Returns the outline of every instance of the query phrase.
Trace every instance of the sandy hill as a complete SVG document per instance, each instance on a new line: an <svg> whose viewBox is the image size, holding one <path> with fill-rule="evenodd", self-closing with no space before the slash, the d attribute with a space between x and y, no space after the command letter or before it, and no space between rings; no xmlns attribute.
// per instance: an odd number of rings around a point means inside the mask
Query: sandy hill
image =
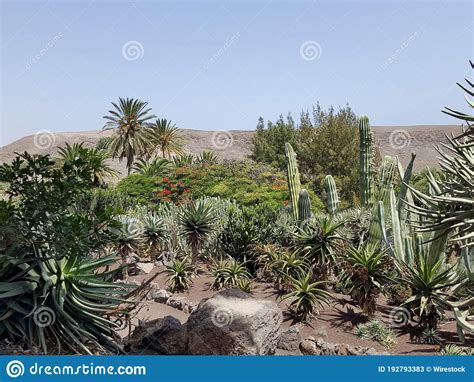
<svg viewBox="0 0 474 382"><path fill-rule="evenodd" d="M437 166L437 154L433 147L441 142L446 142L445 134L457 133L461 131L461 127L454 125L418 125L416 126L386 126L373 128L375 139L382 155L398 156L404 166L409 161L411 151L416 153L415 172L427 166ZM222 159L241 159L247 156L250 152L251 139L254 133L253 131L203 131L183 129L182 133L186 143L186 151L193 154L198 154L206 150L212 150ZM54 154L58 148L67 142L71 143L82 142L90 146L94 146L100 138L110 135L110 131L100 131L67 132L50 134L46 132L41 134L24 137L10 144L0 148L0 163L12 161L16 152L28 151L32 153ZM123 162L113 161L115 167L123 173L125 167Z"/></svg>

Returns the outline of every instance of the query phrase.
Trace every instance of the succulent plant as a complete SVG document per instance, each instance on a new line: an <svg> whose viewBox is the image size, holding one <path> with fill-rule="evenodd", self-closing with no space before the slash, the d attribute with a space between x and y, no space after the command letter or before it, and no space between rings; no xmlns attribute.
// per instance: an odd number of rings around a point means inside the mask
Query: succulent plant
<svg viewBox="0 0 474 382"><path fill-rule="evenodd" d="M333 215L336 213L338 208L337 205L339 202L336 185L334 179L331 175L327 175L325 179L325 183L327 198L327 209L330 214Z"/></svg>
<svg viewBox="0 0 474 382"><path fill-rule="evenodd" d="M298 220L298 200L299 194L301 187L299 170L295 152L293 148L290 143L285 143L285 151L287 166L287 177L288 185L290 196L290 200L291 208L293 216L296 221Z"/></svg>
<svg viewBox="0 0 474 382"><path fill-rule="evenodd" d="M359 120L360 155L359 174L360 172L360 201L363 206L372 206L374 202L373 172L373 138L368 117L362 116Z"/></svg>
<svg viewBox="0 0 474 382"><path fill-rule="evenodd" d="M309 194L307 190L305 189L301 189L299 193L298 204L298 221L300 225L304 224L304 223L309 221L312 215L311 210L311 204Z"/></svg>

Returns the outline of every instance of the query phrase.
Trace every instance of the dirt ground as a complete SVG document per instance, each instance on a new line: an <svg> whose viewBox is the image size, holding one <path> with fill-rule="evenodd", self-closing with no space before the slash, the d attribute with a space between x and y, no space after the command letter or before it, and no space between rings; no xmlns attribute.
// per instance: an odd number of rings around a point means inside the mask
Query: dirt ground
<svg viewBox="0 0 474 382"><path fill-rule="evenodd" d="M349 296L338 294L332 294L333 300L330 305L325 307L309 324L298 324L303 338L311 336L316 338L320 337L329 342L372 347L379 352L388 352L392 354L404 354L411 355L439 353L440 347L436 345L423 344L411 342L409 333L401 329L393 328L396 336L396 344L388 349L374 341L358 338L355 334L356 326L364 321L360 314L360 310L353 302ZM134 321L135 325L140 320L149 320L164 317L170 314L184 323L190 315L165 304L147 301L141 307ZM218 292L211 289L212 279L210 272L206 268L202 267L191 288L187 293L177 293L172 295L183 297L188 301L198 303L203 299L212 296ZM294 322L287 312L288 300L282 301L277 292L269 283L254 282L253 297L268 300L275 302L284 313L283 328L287 328ZM438 332L446 343L461 345L457 337L455 320L450 316L447 321L440 324L438 328ZM150 274L130 277L130 279L141 282L159 273L154 281L161 289L166 289L167 275L160 272L164 269L155 267ZM395 307L386 305L386 301L383 297L379 299L375 317L388 325L390 324L390 314ZM468 345L474 346L473 338L468 336ZM127 335L124 331L121 335Z"/></svg>

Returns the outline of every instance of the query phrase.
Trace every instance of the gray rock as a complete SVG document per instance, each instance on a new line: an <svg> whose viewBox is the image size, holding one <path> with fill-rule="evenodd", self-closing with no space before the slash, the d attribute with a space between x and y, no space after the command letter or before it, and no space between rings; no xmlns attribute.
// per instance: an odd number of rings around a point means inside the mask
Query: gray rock
<svg viewBox="0 0 474 382"><path fill-rule="evenodd" d="M171 293L163 289L161 289L154 291L150 292L152 295L153 300L158 303L162 303L165 304L172 295Z"/></svg>
<svg viewBox="0 0 474 382"><path fill-rule="evenodd" d="M187 306L187 302L185 298L183 297L175 296L171 296L167 299L166 304L176 309L181 310L185 310L183 309Z"/></svg>
<svg viewBox="0 0 474 382"><path fill-rule="evenodd" d="M277 347L280 349L291 351L299 350L299 345L302 340L298 325L294 325L285 331L281 333L279 341Z"/></svg>
<svg viewBox="0 0 474 382"><path fill-rule="evenodd" d="M274 354L276 349L280 333L280 327L282 320L282 313L278 306L272 302L264 300L258 300L238 289L227 289L208 299L203 300L189 318L187 324L188 348L189 354L210 354L221 355L230 354L235 355L240 354L244 355L261 354Z"/></svg>
<svg viewBox="0 0 474 382"><path fill-rule="evenodd" d="M187 348L186 329L181 324L179 320L171 316L166 317L150 321L137 327L131 335L129 342L132 352L142 354L155 354L172 355L187 354Z"/></svg>
<svg viewBox="0 0 474 382"><path fill-rule="evenodd" d="M154 264L152 263L147 263L140 262L136 263L136 266L138 274L148 274L153 270L154 266Z"/></svg>
<svg viewBox="0 0 474 382"><path fill-rule="evenodd" d="M321 355L321 351L319 347L316 346L316 342L314 338L313 337L309 337L305 339L299 344L299 349L303 355Z"/></svg>

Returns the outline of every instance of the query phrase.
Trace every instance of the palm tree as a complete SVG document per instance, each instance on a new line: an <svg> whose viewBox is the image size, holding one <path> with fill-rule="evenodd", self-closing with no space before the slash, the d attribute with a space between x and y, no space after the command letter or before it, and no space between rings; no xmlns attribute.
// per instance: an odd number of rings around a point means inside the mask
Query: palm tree
<svg viewBox="0 0 474 382"><path fill-rule="evenodd" d="M69 163L77 165L79 159L82 164L81 169L90 172L92 184L95 187L105 184L106 179L117 175L117 171L112 168L107 162L108 156L107 152L98 149L85 147L83 143L75 143L71 145L67 142L65 146L58 149L59 157L57 161L58 164L63 165Z"/></svg>
<svg viewBox="0 0 474 382"><path fill-rule="evenodd" d="M142 158L140 158L135 162L133 166L133 170L138 173L149 177L162 176L166 175L169 171L171 164L171 162L166 159L156 157L153 159L148 161Z"/></svg>
<svg viewBox="0 0 474 382"><path fill-rule="evenodd" d="M185 237L187 242L191 246L192 256L192 263L194 266L197 262L199 250L212 232L215 215L212 206L203 202L194 202L186 206L179 217L179 221L181 228L181 235Z"/></svg>
<svg viewBox="0 0 474 382"><path fill-rule="evenodd" d="M129 98L119 98L119 104L111 102L116 110L109 110L109 115L102 117L108 120L103 129L115 129L108 146L113 158L119 158L120 161L126 157L128 173L130 173L135 157L145 154L149 148L150 142L150 132L148 120L157 117L149 113L152 109L147 107L148 103L137 99Z"/></svg>
<svg viewBox="0 0 474 382"><path fill-rule="evenodd" d="M150 126L152 145L151 150L147 153L150 158L155 150L159 150L163 158L167 158L170 159L172 154L180 155L184 154L183 147L183 140L178 127L170 121L163 119L158 119Z"/></svg>

